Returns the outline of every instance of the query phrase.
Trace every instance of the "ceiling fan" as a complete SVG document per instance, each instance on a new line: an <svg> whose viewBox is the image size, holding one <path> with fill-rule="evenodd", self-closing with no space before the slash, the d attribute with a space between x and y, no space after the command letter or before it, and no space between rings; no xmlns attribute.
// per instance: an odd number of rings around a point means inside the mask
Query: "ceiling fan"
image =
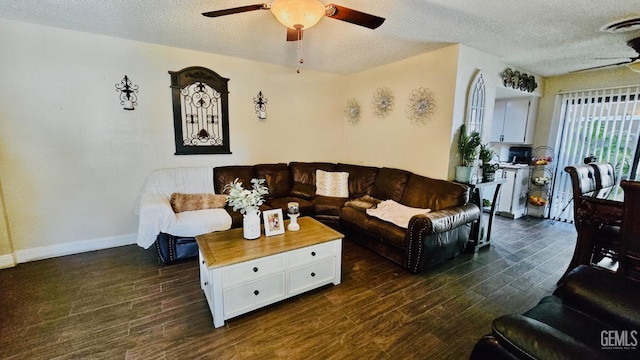
<svg viewBox="0 0 640 360"><path fill-rule="evenodd" d="M636 62L640 59L640 37L628 40L627 45L630 47L636 52L636 56L627 58L628 60L610 64L593 67L585 69L579 70L577 71L585 71L614 66L617 66L626 64L632 71L636 72L640 72L640 62Z"/></svg>
<svg viewBox="0 0 640 360"><path fill-rule="evenodd" d="M351 9L338 5L333 4L323 5L319 0L275 0L270 4L258 4L213 11L202 13L205 17L217 17L258 10L270 10L279 22L287 27L287 41L296 41L302 39L302 31L310 28L316 24L324 16L372 29L379 27L386 20L384 18Z"/></svg>

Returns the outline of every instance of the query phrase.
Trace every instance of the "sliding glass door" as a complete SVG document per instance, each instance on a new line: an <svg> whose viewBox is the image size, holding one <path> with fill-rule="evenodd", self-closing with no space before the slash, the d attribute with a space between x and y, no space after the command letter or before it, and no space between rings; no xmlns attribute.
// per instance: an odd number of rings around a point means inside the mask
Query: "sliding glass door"
<svg viewBox="0 0 640 360"><path fill-rule="evenodd" d="M572 190L569 176L564 170L564 166L584 163L584 159L592 155L600 162L608 162L614 164L617 181L628 178L638 178L638 142L640 130L640 86L584 91L559 95L561 106L560 132L558 131L556 169L552 200L549 211L549 218L562 221L573 221Z"/></svg>

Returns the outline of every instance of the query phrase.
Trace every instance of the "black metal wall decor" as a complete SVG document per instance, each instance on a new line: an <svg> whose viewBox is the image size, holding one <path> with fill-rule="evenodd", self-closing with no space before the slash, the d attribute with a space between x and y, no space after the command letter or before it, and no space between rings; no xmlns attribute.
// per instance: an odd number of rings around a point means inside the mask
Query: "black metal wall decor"
<svg viewBox="0 0 640 360"><path fill-rule="evenodd" d="M254 98L253 99L254 103L255 111L258 116L259 119L266 119L266 106L268 99L266 99L263 95L261 91L259 91L258 96Z"/></svg>
<svg viewBox="0 0 640 360"><path fill-rule="evenodd" d="M120 105L123 105L125 110L134 110L135 106L137 106L137 99L138 85L133 85L127 75L124 76L120 83L115 83L116 91L119 92Z"/></svg>
<svg viewBox="0 0 640 360"><path fill-rule="evenodd" d="M530 92L532 92L537 88L537 84L533 75L529 75L526 73L520 73L518 70L514 71L510 68L506 68L503 72L499 74L503 81L503 85L506 87L510 87L514 89Z"/></svg>
<svg viewBox="0 0 640 360"><path fill-rule="evenodd" d="M229 140L228 87L228 79L207 68L197 67L188 67L176 72L170 71L174 120L176 155L199 154L231 154Z"/></svg>

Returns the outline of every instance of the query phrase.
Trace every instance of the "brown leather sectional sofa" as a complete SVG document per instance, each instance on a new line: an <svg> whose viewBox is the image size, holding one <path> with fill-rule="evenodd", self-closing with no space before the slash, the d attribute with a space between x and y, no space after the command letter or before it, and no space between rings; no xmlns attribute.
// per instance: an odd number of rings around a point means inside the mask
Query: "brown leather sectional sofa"
<svg viewBox="0 0 640 360"><path fill-rule="evenodd" d="M302 216L312 216L322 222L342 232L350 239L398 264L413 273L418 273L424 269L459 255L467 243L472 223L480 218L480 210L476 205L469 203L469 190L466 186L448 181L429 178L398 169L323 162L293 162L289 163L263 164L248 166L224 166L214 168L214 186L216 193L223 193L224 186L237 178L244 184L250 184L251 178L264 178L269 189L269 195L262 210L281 207L286 215L288 201L299 202ZM347 201L360 198L366 195L381 200L390 199L410 207L432 209L429 214L412 216L407 229L368 215L365 209L346 205ZM330 172L348 172L349 199L316 195L316 173L318 169ZM232 227L242 227L242 215L227 206L227 210L232 217Z"/></svg>

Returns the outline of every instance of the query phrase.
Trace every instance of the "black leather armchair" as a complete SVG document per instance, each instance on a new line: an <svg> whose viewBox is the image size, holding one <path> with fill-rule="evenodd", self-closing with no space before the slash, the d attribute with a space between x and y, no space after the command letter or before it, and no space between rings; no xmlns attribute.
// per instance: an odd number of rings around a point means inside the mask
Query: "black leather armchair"
<svg viewBox="0 0 640 360"><path fill-rule="evenodd" d="M581 265L568 274L564 283L550 296L544 298L533 308L523 314L506 315L493 320L492 333L480 339L473 350L470 358L474 360L487 359L640 359L640 282L593 266Z"/></svg>
<svg viewBox="0 0 640 360"><path fill-rule="evenodd" d="M492 333L481 338L472 351L470 359L640 359L640 226L638 220L640 213L640 181L621 181L625 194L624 213L621 229L619 267L616 273L589 265L580 265L567 274L564 281L551 296L545 297L533 308L523 314L506 315L493 320Z"/></svg>

